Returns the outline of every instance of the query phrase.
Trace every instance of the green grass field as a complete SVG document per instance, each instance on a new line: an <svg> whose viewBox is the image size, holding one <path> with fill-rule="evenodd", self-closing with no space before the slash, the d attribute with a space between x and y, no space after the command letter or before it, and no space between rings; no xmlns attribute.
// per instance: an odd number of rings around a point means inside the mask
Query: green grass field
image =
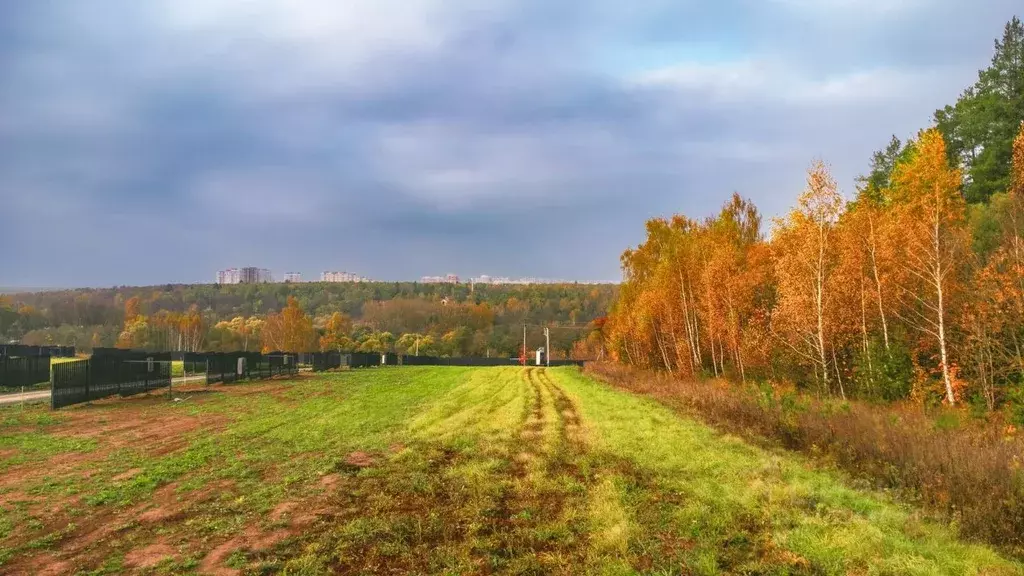
<svg viewBox="0 0 1024 576"><path fill-rule="evenodd" d="M0 573L126 573L304 574L341 573L510 574L1019 574L1024 568L988 548L959 541L952 531L879 494L850 488L837 473L817 470L801 457L759 449L678 416L654 402L593 382L574 369L408 367L360 370L281 381L178 390L179 402L167 402L166 395L106 401L53 413L37 407L0 409Z"/></svg>

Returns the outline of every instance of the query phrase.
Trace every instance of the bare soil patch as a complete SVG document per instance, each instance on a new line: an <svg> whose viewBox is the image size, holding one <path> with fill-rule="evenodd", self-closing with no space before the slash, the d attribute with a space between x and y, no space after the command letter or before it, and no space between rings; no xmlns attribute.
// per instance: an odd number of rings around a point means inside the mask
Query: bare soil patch
<svg viewBox="0 0 1024 576"><path fill-rule="evenodd" d="M113 481L118 482L130 479L142 472L142 469L138 468L133 468L115 476L110 479Z"/></svg>
<svg viewBox="0 0 1024 576"><path fill-rule="evenodd" d="M174 558L176 555L176 549L165 543L157 543L133 550L125 555L125 562L127 565L139 568L149 568L155 566L167 558Z"/></svg>
<svg viewBox="0 0 1024 576"><path fill-rule="evenodd" d="M222 576L238 574L238 570L229 567L224 564L232 554L239 550L245 550L258 552L267 551L294 534L294 530L286 529L280 529L265 533L255 526L246 530L242 535L231 538L211 550L201 561L199 568L201 573Z"/></svg>
<svg viewBox="0 0 1024 576"><path fill-rule="evenodd" d="M36 557L25 569L24 574L33 574L39 576L57 576L72 573L74 568L70 561L60 560L49 554ZM19 573L15 571L11 573Z"/></svg>
<svg viewBox="0 0 1024 576"><path fill-rule="evenodd" d="M229 416L213 413L190 414L183 411L162 409L167 403L166 393L120 399L116 398L63 410L60 422L24 432L67 438L95 440L96 448L87 451L63 453L0 470L0 506L9 511L16 505L25 506L34 527L19 526L2 540L3 547L17 549L44 535L55 539L43 549L22 549L4 563L0 572L16 574L61 574L96 565L125 544L119 533L126 529L148 531L180 521L190 506L218 497L235 486L231 481L214 482L184 497L176 492L178 484L173 482L157 489L145 502L126 508L85 503L81 496L50 490L38 495L23 493L23 487L42 482L73 485L108 475L112 484L130 481L144 471L137 467L110 471L109 458L118 450L125 448L137 449L150 456L158 456L186 448L194 434L223 429L229 421ZM161 541L147 546L144 538L131 553L138 562L131 565L141 568L162 558L174 542ZM221 393L244 395L283 387L279 382L248 387L221 388ZM202 403L216 395L198 395L189 401Z"/></svg>
<svg viewBox="0 0 1024 576"><path fill-rule="evenodd" d="M373 465L375 460L370 454L362 451L356 451L351 453L345 458L345 462L350 465L362 468L368 467Z"/></svg>
<svg viewBox="0 0 1024 576"><path fill-rule="evenodd" d="M287 501L289 502L283 502L279 504L271 511L270 516L271 520L276 522L281 521L284 516L289 514L298 506L297 502Z"/></svg>
<svg viewBox="0 0 1024 576"><path fill-rule="evenodd" d="M215 547L205 556L199 566L199 571L205 574L212 574L216 576L231 576L239 573L239 571L226 566L224 566L224 562L235 550L239 549L242 543L242 538L233 538Z"/></svg>
<svg viewBox="0 0 1024 576"><path fill-rule="evenodd" d="M135 518L141 523L146 524L155 524L165 522L176 518L180 516L180 512L161 507L154 507L144 512Z"/></svg>

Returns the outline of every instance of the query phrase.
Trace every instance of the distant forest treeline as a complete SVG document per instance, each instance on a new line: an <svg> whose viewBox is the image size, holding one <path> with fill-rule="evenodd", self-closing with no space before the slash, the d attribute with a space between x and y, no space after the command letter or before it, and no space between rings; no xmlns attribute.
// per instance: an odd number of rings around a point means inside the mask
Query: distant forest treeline
<svg viewBox="0 0 1024 576"><path fill-rule="evenodd" d="M570 356L575 345L578 354L598 353L595 335L587 347L594 320L605 316L617 292L617 285L549 284L500 286L370 282L366 283L327 283L219 285L174 285L67 290L0 295L0 337L30 344L71 344L86 352L96 346L130 345L143 348L181 350L210 350L259 349L262 322L284 308L292 296L322 336L329 331L335 339L348 337L353 348L392 350L411 341L423 354L466 355L518 355L522 340L523 323L528 324L529 348L543 345L542 326L560 326L551 332L553 355Z"/></svg>

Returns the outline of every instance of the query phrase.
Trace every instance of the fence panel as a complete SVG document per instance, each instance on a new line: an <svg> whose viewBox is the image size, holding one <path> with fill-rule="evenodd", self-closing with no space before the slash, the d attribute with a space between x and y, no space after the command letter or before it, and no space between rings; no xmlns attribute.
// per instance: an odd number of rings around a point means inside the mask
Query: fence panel
<svg viewBox="0 0 1024 576"><path fill-rule="evenodd" d="M354 352L343 355L342 364L354 368L358 368L375 366L379 366L381 362L381 355L378 353L366 353Z"/></svg>
<svg viewBox="0 0 1024 576"><path fill-rule="evenodd" d="M45 347L16 344L0 344L0 356L4 356L13 357L50 356L50 347Z"/></svg>
<svg viewBox="0 0 1024 576"><path fill-rule="evenodd" d="M128 396L171 386L171 353L148 353L137 351L126 351L112 352L108 350L87 360L55 364L51 372L51 407L55 409L69 405L103 398L115 395Z"/></svg>
<svg viewBox="0 0 1024 576"><path fill-rule="evenodd" d="M13 356L24 357L29 356L74 357L76 353L75 346L41 346L17 344L0 344L0 356Z"/></svg>
<svg viewBox="0 0 1024 576"><path fill-rule="evenodd" d="M478 357L456 357L454 358L449 358L447 365L452 366L484 367L491 366L505 366L514 365L519 363L519 358L495 357L497 358Z"/></svg>
<svg viewBox="0 0 1024 576"><path fill-rule="evenodd" d="M432 356L421 356L405 355L402 359L402 364L412 366L435 365L442 365L443 358Z"/></svg>
<svg viewBox="0 0 1024 576"><path fill-rule="evenodd" d="M340 368L343 364L343 353L336 351L322 352L310 353L305 355L314 372L318 372L328 370Z"/></svg>
<svg viewBox="0 0 1024 576"><path fill-rule="evenodd" d="M327 370L327 354L325 353L316 352L308 355L303 355L304 357L312 367L312 371L318 372Z"/></svg>
<svg viewBox="0 0 1024 576"><path fill-rule="evenodd" d="M207 363L208 353L188 352L172 352L171 357L173 361L182 361L183 371L184 375L198 375L207 373Z"/></svg>
<svg viewBox="0 0 1024 576"><path fill-rule="evenodd" d="M57 364L52 367L51 378L51 408L56 409L69 405L86 402L92 399L90 395L90 382L91 360L83 360L79 361Z"/></svg>
<svg viewBox="0 0 1024 576"><path fill-rule="evenodd" d="M293 367L295 367L295 356L291 354L287 354L282 352L272 352L264 357L269 368L271 377L290 374Z"/></svg>
<svg viewBox="0 0 1024 576"><path fill-rule="evenodd" d="M225 361L223 353L208 353L204 355L207 363L206 378L206 383L210 384L223 381L223 374Z"/></svg>
<svg viewBox="0 0 1024 576"><path fill-rule="evenodd" d="M171 384L171 362L169 353L152 354L147 357L125 361L121 367L118 392L122 397L170 386Z"/></svg>
<svg viewBox="0 0 1024 576"><path fill-rule="evenodd" d="M50 377L50 356L0 356L0 388L17 388L31 386L49 381Z"/></svg>

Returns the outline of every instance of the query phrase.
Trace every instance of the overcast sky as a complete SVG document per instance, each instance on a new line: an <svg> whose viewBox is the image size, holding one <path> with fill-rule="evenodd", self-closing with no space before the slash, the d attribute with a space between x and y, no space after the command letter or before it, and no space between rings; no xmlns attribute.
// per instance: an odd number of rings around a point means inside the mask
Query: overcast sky
<svg viewBox="0 0 1024 576"><path fill-rule="evenodd" d="M347 270L380 279L413 279L429 274L536 276L583 280L618 280L621 250L642 240L644 219L679 212L696 217L713 213L733 190L754 199L767 218L785 212L804 185L805 170L818 156L830 164L846 195L874 150L929 125L934 109L953 102L991 57L993 43L1020 0L664 0L486 1L432 0L65 0L0 0L0 286L97 286L212 281L218 268L250 265L318 277L321 270Z"/></svg>

